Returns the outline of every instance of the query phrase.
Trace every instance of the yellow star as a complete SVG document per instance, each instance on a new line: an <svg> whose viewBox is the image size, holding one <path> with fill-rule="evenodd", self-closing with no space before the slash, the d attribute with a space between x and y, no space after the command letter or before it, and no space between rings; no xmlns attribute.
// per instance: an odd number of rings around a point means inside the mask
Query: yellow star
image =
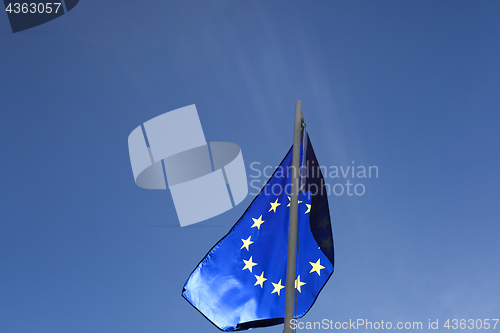
<svg viewBox="0 0 500 333"><path fill-rule="evenodd" d="M326 248L324 249L329 250L331 248L333 244L332 239L331 237L328 237L328 239L323 239L321 242L321 247Z"/></svg>
<svg viewBox="0 0 500 333"><path fill-rule="evenodd" d="M279 297L280 293L280 290L284 288L285 288L285 287L281 285L281 278L278 283L278 284L273 283L271 282L274 288L275 289L271 292L273 293L277 293Z"/></svg>
<svg viewBox="0 0 500 333"><path fill-rule="evenodd" d="M300 293L301 291L301 286L307 284L301 281L300 280L300 274L297 279L295 281L295 287Z"/></svg>
<svg viewBox="0 0 500 333"><path fill-rule="evenodd" d="M258 264L253 262L252 261L252 255L249 260L243 260L245 264L244 268L242 270L248 269L251 273L252 271L252 267Z"/></svg>
<svg viewBox="0 0 500 333"><path fill-rule="evenodd" d="M304 213L306 214L310 212L311 206L312 205L306 204L307 208L307 211Z"/></svg>
<svg viewBox="0 0 500 333"><path fill-rule="evenodd" d="M246 239L241 239L243 242L243 244L241 248L240 249L246 248L248 252L249 250L249 245L250 245L255 242L250 240L251 238L251 236L249 236L248 239L244 240Z"/></svg>
<svg viewBox="0 0 500 333"><path fill-rule="evenodd" d="M280 203L278 203L278 197L274 203L270 203L271 205L271 207L268 212L272 211L271 210L275 212L276 214L276 208L280 205L282 204Z"/></svg>
<svg viewBox="0 0 500 333"><path fill-rule="evenodd" d="M255 222L254 223L251 228L256 227L260 230L260 225L266 221L262 220L261 221L262 215L257 219L253 218L251 219Z"/></svg>
<svg viewBox="0 0 500 333"><path fill-rule="evenodd" d="M327 229L327 228L330 223L330 219L326 215L319 221L320 223L318 224L318 228L321 227L323 229Z"/></svg>
<svg viewBox="0 0 500 333"><path fill-rule="evenodd" d="M287 206L288 207L289 207L291 202L291 198L292 197L288 196L289 201L290 201ZM299 204L303 201L298 200L298 204Z"/></svg>
<svg viewBox="0 0 500 333"><path fill-rule="evenodd" d="M264 273L263 271L260 276L255 275L255 276L257 280L255 284L254 285L254 286L259 285L260 285L262 289L263 288L263 284L267 279L263 277Z"/></svg>
<svg viewBox="0 0 500 333"><path fill-rule="evenodd" d="M318 276L320 276L320 270L326 268L320 264L320 259L316 262L317 263L309 262L312 266L310 273L315 272L317 272Z"/></svg>

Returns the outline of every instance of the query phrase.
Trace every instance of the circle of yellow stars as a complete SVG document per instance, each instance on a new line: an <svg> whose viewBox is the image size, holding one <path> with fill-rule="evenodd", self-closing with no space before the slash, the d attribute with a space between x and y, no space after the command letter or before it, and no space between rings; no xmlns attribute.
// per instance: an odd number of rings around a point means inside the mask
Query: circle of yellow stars
<svg viewBox="0 0 500 333"><path fill-rule="evenodd" d="M309 273L316 273L321 277L321 270L326 268L320 263L320 258L315 262L308 262L312 267ZM253 255L247 260L243 259L244 265L243 270L249 270L249 272L253 273L253 267L259 264L253 261ZM259 286L263 289L264 282L268 280L268 279L264 277L264 271L262 271L260 275L254 275L256 279L254 286ZM271 294L276 293L279 297L281 290L285 287L280 279L277 284L271 281L273 288ZM250 251L250 245L254 243L250 236L246 239L240 239L243 243L240 250L246 249L247 252ZM257 218L252 218L253 222L252 228L256 227L259 231L265 220L262 220L262 214ZM307 283L300 280L301 276L299 274L295 282L295 288L301 294L301 288ZM267 211L276 213L277 208L281 205L278 198L274 202L270 202L271 208ZM311 205L306 203L307 210L304 214L310 213L311 209ZM326 216L322 224L327 225L329 221ZM286 207L290 207L291 198L287 197L290 201ZM298 204L303 203L299 199Z"/></svg>

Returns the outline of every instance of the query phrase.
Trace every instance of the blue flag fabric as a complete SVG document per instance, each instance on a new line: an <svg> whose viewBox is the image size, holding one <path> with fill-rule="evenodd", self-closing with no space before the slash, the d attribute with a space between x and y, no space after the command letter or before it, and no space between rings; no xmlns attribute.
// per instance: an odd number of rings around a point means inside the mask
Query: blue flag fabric
<svg viewBox="0 0 500 333"><path fill-rule="evenodd" d="M290 200L292 148L288 153L273 175L228 234L215 245L191 274L184 286L182 295L187 300L218 328L224 331L235 331L280 324L284 322L286 273ZM333 239L327 197L323 177L307 134L304 128L301 145L301 153L298 238L295 289L295 318L301 318L310 309L325 284L333 272L334 262Z"/></svg>

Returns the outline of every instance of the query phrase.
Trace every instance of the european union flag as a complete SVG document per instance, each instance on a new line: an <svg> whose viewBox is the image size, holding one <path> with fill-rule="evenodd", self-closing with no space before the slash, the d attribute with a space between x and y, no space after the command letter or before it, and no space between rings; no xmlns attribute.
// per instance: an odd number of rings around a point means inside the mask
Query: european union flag
<svg viewBox="0 0 500 333"><path fill-rule="evenodd" d="M222 331L235 331L280 324L284 322L286 272L292 160L292 147L267 183L235 225L210 251L191 274L184 286L182 295L207 318ZM295 318L301 318L312 306L321 290L333 272L334 262L333 239L327 197L323 177L306 131L303 129L301 149L298 237L295 289Z"/></svg>

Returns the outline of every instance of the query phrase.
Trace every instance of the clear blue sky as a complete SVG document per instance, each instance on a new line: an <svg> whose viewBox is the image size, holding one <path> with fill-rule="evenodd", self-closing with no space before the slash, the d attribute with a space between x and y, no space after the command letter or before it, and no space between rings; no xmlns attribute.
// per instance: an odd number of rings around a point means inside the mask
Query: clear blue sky
<svg viewBox="0 0 500 333"><path fill-rule="evenodd" d="M60 333L137 332L219 332L181 297L181 288L194 267L235 222L252 200L251 194L233 210L191 227L180 228L169 191L143 190L135 185L128 155L127 136L136 126L162 113L191 104L197 106L207 141L232 141L241 147L249 176L251 162L277 166L292 144L294 102L301 98L308 132L322 166L378 166L379 178L349 180L367 187L364 196L329 196L336 252L336 271L304 321L364 319L375 321L422 321L426 327L428 320L500 318L499 216L500 178L498 173L500 141L500 1L149 1L135 2L82 0L72 11L50 23L12 35L6 13L0 13L0 289L0 332L43 332ZM281 332L281 327L271 327L260 332ZM326 179L331 186L348 179Z"/></svg>

